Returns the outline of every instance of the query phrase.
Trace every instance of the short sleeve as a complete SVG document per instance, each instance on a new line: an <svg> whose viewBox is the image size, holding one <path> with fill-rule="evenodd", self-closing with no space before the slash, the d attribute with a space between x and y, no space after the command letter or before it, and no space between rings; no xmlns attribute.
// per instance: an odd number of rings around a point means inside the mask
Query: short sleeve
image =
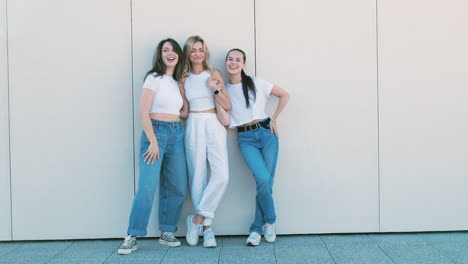
<svg viewBox="0 0 468 264"><path fill-rule="evenodd" d="M160 79L159 81L157 77L156 79L153 74L151 74L147 76L143 85L143 88L147 88L153 90L151 91L156 92L158 89L160 85Z"/></svg>
<svg viewBox="0 0 468 264"><path fill-rule="evenodd" d="M256 79L256 85L258 86L257 89L261 89L263 92L265 96L265 97L269 97L271 93L272 89L274 85L267 81L261 78L257 77L255 77Z"/></svg>

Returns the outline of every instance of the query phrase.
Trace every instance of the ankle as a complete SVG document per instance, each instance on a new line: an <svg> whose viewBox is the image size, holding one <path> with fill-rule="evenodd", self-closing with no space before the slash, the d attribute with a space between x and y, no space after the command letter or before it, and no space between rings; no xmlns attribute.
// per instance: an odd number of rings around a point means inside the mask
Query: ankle
<svg viewBox="0 0 468 264"><path fill-rule="evenodd" d="M204 216L197 214L194 218L193 216L193 221L192 219L193 223L194 223L198 225L200 225L204 222L205 218Z"/></svg>

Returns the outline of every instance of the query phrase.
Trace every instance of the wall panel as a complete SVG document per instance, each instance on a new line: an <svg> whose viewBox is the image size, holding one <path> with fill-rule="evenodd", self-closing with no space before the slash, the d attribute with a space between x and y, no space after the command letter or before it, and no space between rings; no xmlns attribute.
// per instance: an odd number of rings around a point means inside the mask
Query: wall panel
<svg viewBox="0 0 468 264"><path fill-rule="evenodd" d="M280 152L275 185L278 216L278 233L317 233L378 232L378 176L376 54L375 1L366 0L354 1L335 0L318 2L302 0L272 2L264 0L257 0L256 13L257 53L257 74L289 91L291 95L290 103L278 121L280 132ZM272 112L274 99L270 106Z"/></svg>
<svg viewBox="0 0 468 264"><path fill-rule="evenodd" d="M465 105L468 100L468 51L467 2L458 0L442 1L398 1L378 1L379 49L380 127L381 175L381 195L382 231L415 231L464 230L468 229L468 214L464 206L468 201L467 184L468 164L468 109Z"/></svg>
<svg viewBox="0 0 468 264"><path fill-rule="evenodd" d="M11 146L13 209L13 240L118 237L125 235L133 191L132 96L130 22L130 0L94 1L88 0L75 2L54 0L41 1L25 0L8 1L11 120Z"/></svg>
<svg viewBox="0 0 468 264"><path fill-rule="evenodd" d="M0 0L0 80L0 212L2 212L0 215L0 241L5 240L11 240L11 214L10 183L10 166L9 129L8 84L8 71L7 48L7 35L6 0Z"/></svg>

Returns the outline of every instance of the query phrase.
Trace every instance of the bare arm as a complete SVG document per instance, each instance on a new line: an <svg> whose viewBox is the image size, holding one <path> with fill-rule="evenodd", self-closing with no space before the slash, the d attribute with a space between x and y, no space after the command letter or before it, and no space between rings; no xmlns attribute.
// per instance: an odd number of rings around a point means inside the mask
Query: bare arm
<svg viewBox="0 0 468 264"><path fill-rule="evenodd" d="M189 107L188 101L185 95L185 85L184 87L185 82L185 78L181 80L179 82L179 87L181 95L183 99L183 106L181 110L180 111L180 117L184 119L188 119Z"/></svg>
<svg viewBox="0 0 468 264"><path fill-rule="evenodd" d="M230 122L230 114L222 107L218 105L216 105L217 115L218 119L221 123L224 126L228 126Z"/></svg>
<svg viewBox="0 0 468 264"><path fill-rule="evenodd" d="M277 128L276 121L279 115L284 108L288 102L290 97L288 92L287 92L283 89L275 85L272 89L270 94L279 98L279 102L274 113L271 118L270 125L271 132L275 133L275 134L279 139L279 132Z"/></svg>
<svg viewBox="0 0 468 264"><path fill-rule="evenodd" d="M150 142L147 152L142 155L146 158L143 160L149 164L154 164L155 159L159 159L159 149L157 139L152 126L151 119L149 112L152 102L154 96L154 92L150 89L144 88L141 96L140 109L140 119L146 136Z"/></svg>
<svg viewBox="0 0 468 264"><path fill-rule="evenodd" d="M216 105L220 105L224 110L229 111L231 108L231 102L227 91L224 85L224 82L221 74L219 70L215 69L211 75L211 79L210 77L207 82L207 86L214 92L215 90L220 89L220 92L216 95L214 95Z"/></svg>

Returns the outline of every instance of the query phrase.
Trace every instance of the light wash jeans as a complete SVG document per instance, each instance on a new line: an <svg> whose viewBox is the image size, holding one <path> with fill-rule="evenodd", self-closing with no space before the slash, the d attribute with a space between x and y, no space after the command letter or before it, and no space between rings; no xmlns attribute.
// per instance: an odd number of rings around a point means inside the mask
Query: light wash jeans
<svg viewBox="0 0 468 264"><path fill-rule="evenodd" d="M179 220L182 205L185 198L187 186L187 179L186 164L184 150L184 130L180 122L168 122L156 120L152 120L153 127L158 143L160 153L160 157L152 164L147 164L144 160L143 154L147 151L150 142L143 131L141 138L139 162L140 174L138 188L134 200L129 222L128 234L142 237L147 235L147 227L151 212L158 182L159 182L159 230L165 232L175 232L177 229L177 224Z"/></svg>
<svg viewBox="0 0 468 264"><path fill-rule="evenodd" d="M275 223L276 219L272 190L279 147L277 136L268 129L261 127L260 129L238 133L238 143L240 151L245 161L252 172L256 185L256 205L255 218L250 228L250 232L256 232L263 235L263 225L266 223Z"/></svg>

